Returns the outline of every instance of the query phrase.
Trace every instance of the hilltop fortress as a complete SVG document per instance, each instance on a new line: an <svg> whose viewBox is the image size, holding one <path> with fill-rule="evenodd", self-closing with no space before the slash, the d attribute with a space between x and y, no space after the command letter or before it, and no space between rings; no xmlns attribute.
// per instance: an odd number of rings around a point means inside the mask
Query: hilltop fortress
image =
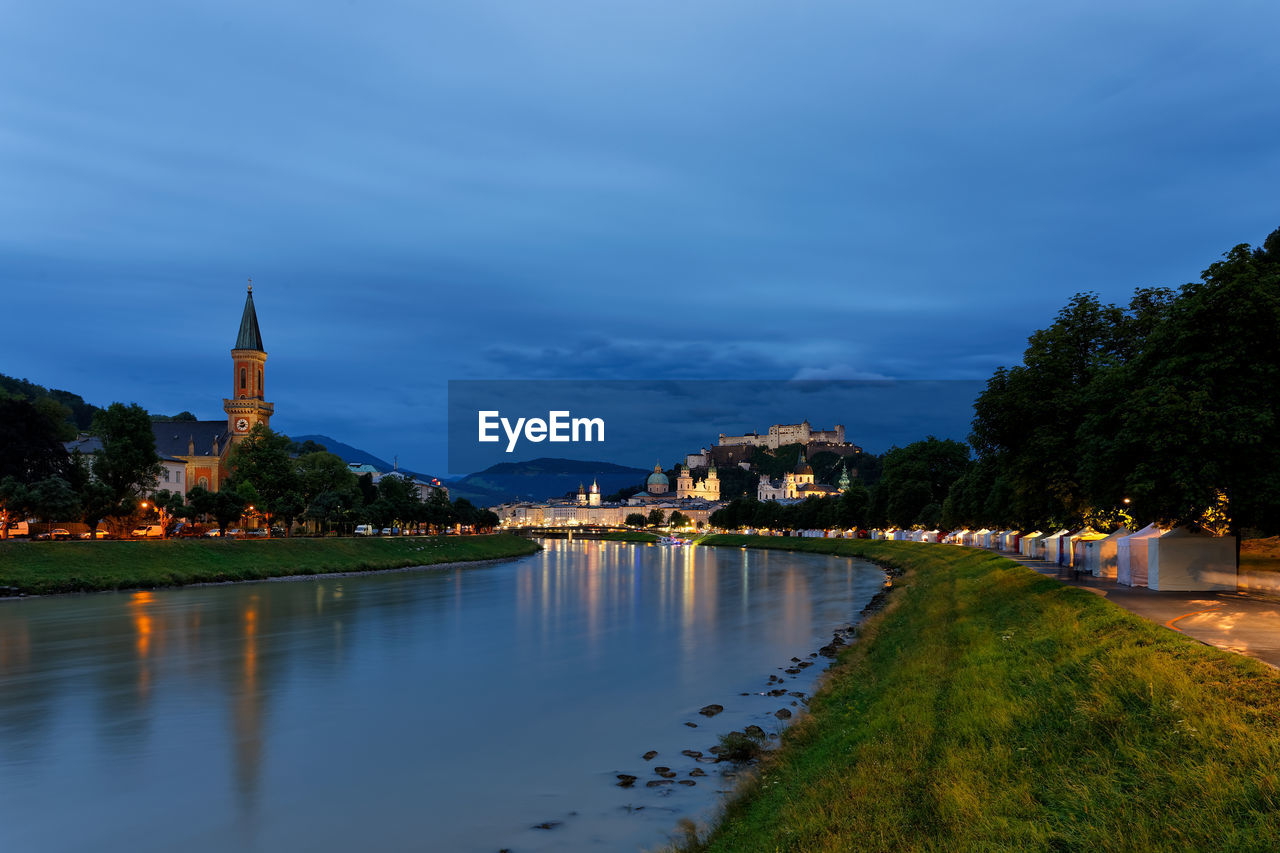
<svg viewBox="0 0 1280 853"><path fill-rule="evenodd" d="M814 443L841 445L846 444L844 426L837 423L832 430L814 430L806 419L798 424L775 424L770 426L766 434L762 435L756 432L734 436L719 434L718 446L723 447L748 445L775 450L782 446L799 443L807 446Z"/></svg>

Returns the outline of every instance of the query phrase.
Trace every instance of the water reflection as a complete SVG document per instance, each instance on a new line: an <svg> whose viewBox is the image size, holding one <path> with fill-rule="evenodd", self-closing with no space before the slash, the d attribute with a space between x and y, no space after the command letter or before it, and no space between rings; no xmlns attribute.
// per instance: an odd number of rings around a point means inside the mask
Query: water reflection
<svg viewBox="0 0 1280 853"><path fill-rule="evenodd" d="M659 843L675 819L656 808L619 821L623 806L656 794L619 791L608 776L650 747L671 755L715 736L684 727L709 700L725 703L724 728L771 718L772 705L724 701L750 689L792 655L812 650L879 588L880 574L863 563L812 556L549 540L541 553L509 564L472 569L0 602L0 792L12 817L0 823L0 849L316 849L603 849ZM713 803L712 784L669 798L676 812L696 814ZM527 829L546 818L567 820L554 839ZM60 819L68 801L77 802L78 822ZM142 811L149 816L142 842L136 832Z"/></svg>

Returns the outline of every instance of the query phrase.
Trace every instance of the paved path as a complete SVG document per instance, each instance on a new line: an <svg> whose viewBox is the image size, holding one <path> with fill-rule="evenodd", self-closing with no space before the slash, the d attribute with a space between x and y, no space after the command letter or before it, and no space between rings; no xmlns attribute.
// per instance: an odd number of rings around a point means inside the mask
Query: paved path
<svg viewBox="0 0 1280 853"><path fill-rule="evenodd" d="M1081 587L1104 597L1142 617L1185 634L1209 645L1254 657L1280 669L1280 596L1254 591L1219 592L1165 592L1119 585L1114 580L1084 576L1076 581L1071 571L1055 564L1003 551L997 553L1015 560L1043 574L1054 577L1067 584Z"/></svg>

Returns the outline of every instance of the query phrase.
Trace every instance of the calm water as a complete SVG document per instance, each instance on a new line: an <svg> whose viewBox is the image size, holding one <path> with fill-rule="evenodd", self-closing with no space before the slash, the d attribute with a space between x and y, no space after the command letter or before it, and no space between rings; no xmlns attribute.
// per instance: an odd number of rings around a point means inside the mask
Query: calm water
<svg viewBox="0 0 1280 853"><path fill-rule="evenodd" d="M867 563L812 555L551 540L543 553L513 562L467 569L0 602L0 851L429 850L433 851L640 850L663 844L680 817L705 818L717 803L722 765L696 763L679 750L708 750L718 734L753 723L777 731L775 712L793 699L762 696L771 673L787 678L787 689L809 692L822 664L785 677L791 656L805 658L849 622L882 584L884 575ZM694 787L620 789L617 772L653 779L653 765L667 765L685 779L695 766L710 774ZM712 720L696 712L711 702L727 709ZM650 748L661 753L652 763L640 758ZM562 822L551 831L532 827L546 821Z"/></svg>

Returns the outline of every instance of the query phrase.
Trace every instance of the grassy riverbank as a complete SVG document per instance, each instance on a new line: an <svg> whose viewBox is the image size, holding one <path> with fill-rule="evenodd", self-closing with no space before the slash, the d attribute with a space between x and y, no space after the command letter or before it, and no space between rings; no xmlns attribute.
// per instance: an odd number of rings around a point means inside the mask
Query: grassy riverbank
<svg viewBox="0 0 1280 853"><path fill-rule="evenodd" d="M887 609L867 622L860 640L845 652L805 718L785 733L782 749L771 758L707 843L689 849L708 851L989 850L1280 850L1280 674L1255 660L1213 649L1143 620L1085 590L1067 587L989 552L927 544L846 540L798 540L719 536L704 544L780 548L860 556L903 571Z"/></svg>
<svg viewBox="0 0 1280 853"><path fill-rule="evenodd" d="M257 580L281 576L380 570L461 561L473 561L527 555L539 550L532 540L501 534L492 536L298 539L196 539L161 541L0 542L0 586L16 587L27 594L161 587L206 582Z"/></svg>

